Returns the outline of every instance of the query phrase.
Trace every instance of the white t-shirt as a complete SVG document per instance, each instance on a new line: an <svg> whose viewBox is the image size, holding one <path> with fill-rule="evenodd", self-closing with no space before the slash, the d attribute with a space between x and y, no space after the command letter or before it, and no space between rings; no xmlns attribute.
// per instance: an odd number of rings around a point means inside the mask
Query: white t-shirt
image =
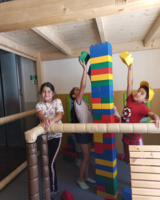
<svg viewBox="0 0 160 200"><path fill-rule="evenodd" d="M78 104L77 100L74 101L75 110L77 117L80 123L93 123L92 111L91 106L82 100L81 103L82 104Z"/></svg>
<svg viewBox="0 0 160 200"><path fill-rule="evenodd" d="M42 110L45 117L49 119L52 119L56 117L56 113L58 112L62 112L64 114L63 106L61 101L60 99L56 99L54 100L50 103L41 102L37 103L36 108L37 112L41 110ZM62 133L53 132L49 132L48 135L48 140L52 140L50 139L62 137ZM62 123L61 120L58 122L56 123Z"/></svg>

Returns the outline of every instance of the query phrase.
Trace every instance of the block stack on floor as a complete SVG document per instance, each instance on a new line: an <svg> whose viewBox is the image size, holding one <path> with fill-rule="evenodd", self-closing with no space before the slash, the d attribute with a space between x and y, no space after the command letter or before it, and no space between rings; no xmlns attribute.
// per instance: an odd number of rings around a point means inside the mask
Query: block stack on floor
<svg viewBox="0 0 160 200"><path fill-rule="evenodd" d="M75 160L76 158L75 145L73 140L71 136L70 135L67 139L67 146L63 147L62 153L63 151L63 157L67 162L71 162Z"/></svg>
<svg viewBox="0 0 160 200"><path fill-rule="evenodd" d="M95 45L91 45L90 50L91 75L92 98L93 120L94 123L114 123L114 109L113 86L112 62L112 47L110 43L107 42ZM94 135L95 158L96 168L97 193L97 195L105 197L111 197L116 198L118 194L117 177L117 165L116 154L115 135L114 133L110 134L106 133L102 134L96 132Z"/></svg>

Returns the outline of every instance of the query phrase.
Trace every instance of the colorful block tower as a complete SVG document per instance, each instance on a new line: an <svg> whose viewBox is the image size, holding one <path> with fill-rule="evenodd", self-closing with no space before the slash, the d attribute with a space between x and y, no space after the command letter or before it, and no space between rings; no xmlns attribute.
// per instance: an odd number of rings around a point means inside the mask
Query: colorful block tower
<svg viewBox="0 0 160 200"><path fill-rule="evenodd" d="M112 61L112 45L108 42L90 46L90 52L91 74L92 98L93 120L94 123L114 123L114 107L113 88L113 84ZM111 197L116 198L118 194L117 175L117 165L116 154L115 135L113 132L112 134L106 133L95 133L94 136L95 157L96 171L97 191L97 195L104 197Z"/></svg>

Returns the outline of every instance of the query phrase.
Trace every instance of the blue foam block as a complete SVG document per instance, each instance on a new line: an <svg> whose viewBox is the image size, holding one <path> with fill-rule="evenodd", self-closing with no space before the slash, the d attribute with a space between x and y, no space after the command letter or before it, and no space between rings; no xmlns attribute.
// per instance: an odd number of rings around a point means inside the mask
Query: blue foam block
<svg viewBox="0 0 160 200"><path fill-rule="evenodd" d="M115 137L111 138L103 138L103 143L107 144L111 144L115 143Z"/></svg>
<svg viewBox="0 0 160 200"><path fill-rule="evenodd" d="M113 86L111 85L107 86L100 86L100 91L103 92L113 92Z"/></svg>
<svg viewBox="0 0 160 200"><path fill-rule="evenodd" d="M128 188L126 187L123 192L122 200L132 200L131 192L131 188Z"/></svg>
<svg viewBox="0 0 160 200"><path fill-rule="evenodd" d="M92 87L92 93L96 92L100 92L101 91L101 87L100 86L98 87Z"/></svg>
<svg viewBox="0 0 160 200"><path fill-rule="evenodd" d="M91 155L95 156L95 152L90 152L90 156Z"/></svg>
<svg viewBox="0 0 160 200"><path fill-rule="evenodd" d="M104 187L106 186L104 181L98 180L96 180L96 184L101 186Z"/></svg>
<svg viewBox="0 0 160 200"><path fill-rule="evenodd" d="M106 98L113 97L113 91L105 91L101 92L103 91L97 92L93 92L92 90L92 98Z"/></svg>
<svg viewBox="0 0 160 200"><path fill-rule="evenodd" d="M95 153L95 158L102 159L103 160L114 161L116 157L116 148L112 150L108 150L104 149L104 154L101 154Z"/></svg>
<svg viewBox="0 0 160 200"><path fill-rule="evenodd" d="M92 112L93 110L93 115L113 115L114 113L114 109L93 109Z"/></svg>
<svg viewBox="0 0 160 200"><path fill-rule="evenodd" d="M103 43L94 45L93 44L90 48L90 58L93 58L103 56L109 55L112 56L112 45L108 42Z"/></svg>
<svg viewBox="0 0 160 200"><path fill-rule="evenodd" d="M113 167L106 166L102 165L96 164L96 169L97 169L109 172L114 173L116 171L117 167L117 165L116 165Z"/></svg>

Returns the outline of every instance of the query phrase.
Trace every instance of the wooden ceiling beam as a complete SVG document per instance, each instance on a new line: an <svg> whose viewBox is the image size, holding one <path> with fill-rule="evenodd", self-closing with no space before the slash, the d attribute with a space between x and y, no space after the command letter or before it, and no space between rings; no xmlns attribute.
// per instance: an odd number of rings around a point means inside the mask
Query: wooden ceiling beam
<svg viewBox="0 0 160 200"><path fill-rule="evenodd" d="M32 28L33 32L34 31L46 40L56 47L61 51L67 55L69 55L67 56L71 55L71 49L65 44L47 27L43 26L44 27L40 27Z"/></svg>
<svg viewBox="0 0 160 200"><path fill-rule="evenodd" d="M143 42L144 41L136 41L124 43L117 44L113 44L112 47L112 53L122 53L123 51L127 51L131 52L138 51L154 49L160 49L160 39L156 39L152 41L152 42L148 47L144 47ZM88 47L89 48L75 49L71 51L73 52L71 56L67 56L62 53L61 51L57 51L45 53L41 53L41 59L42 61L53 60L57 60L71 58L76 58L80 55L82 51L90 52L90 48Z"/></svg>
<svg viewBox="0 0 160 200"><path fill-rule="evenodd" d="M0 36L0 49L2 49L16 54L30 59L32 60L36 60L38 55L36 51L32 50L32 49L22 45L7 38L1 35Z"/></svg>
<svg viewBox="0 0 160 200"><path fill-rule="evenodd" d="M154 37L159 29L160 27L160 15L152 27L149 31L147 35L144 40L144 45L145 47L149 46L152 41L154 38Z"/></svg>
<svg viewBox="0 0 160 200"><path fill-rule="evenodd" d="M96 22L98 29L101 41L101 42L105 43L103 42L107 41L105 32L104 27L103 21L103 17L100 17L95 19L96 21Z"/></svg>
<svg viewBox="0 0 160 200"><path fill-rule="evenodd" d="M60 0L49 0L45 1L39 0L34 1L32 0L24 0L22 1L12 1L5 3L0 4L0 32L4 32L16 30L27 29L44 26L57 24L80 20L90 19L104 16L113 15L124 13L134 12L135 11L148 9L160 7L160 0L132 0L127 3L125 1L121 4L117 4L115 0L73 0L68 1Z"/></svg>

